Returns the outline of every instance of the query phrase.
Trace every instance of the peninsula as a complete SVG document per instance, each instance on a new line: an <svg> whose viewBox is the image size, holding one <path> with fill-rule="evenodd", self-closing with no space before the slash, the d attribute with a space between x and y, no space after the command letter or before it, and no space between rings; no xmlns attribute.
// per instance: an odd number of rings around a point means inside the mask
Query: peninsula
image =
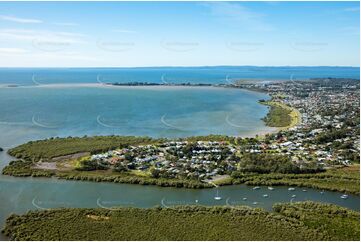
<svg viewBox="0 0 361 242"><path fill-rule="evenodd" d="M8 150L9 154L18 158L3 169L3 174L17 176L53 176L65 179L100 181L194 188L206 188L221 185L239 184L244 183L250 185L290 185L310 187L359 194L359 148L358 144L359 116L358 80L344 79L333 82L326 79L317 79L297 82L280 82L249 84L236 84L226 87L241 88L265 91L273 97L269 101L261 100L259 102L272 106L265 120L269 125L281 128L278 132L252 138L246 138L215 135L170 140L166 139L155 139L144 137L124 137L120 136L98 137L85 137L53 138L46 140L30 142Z"/></svg>

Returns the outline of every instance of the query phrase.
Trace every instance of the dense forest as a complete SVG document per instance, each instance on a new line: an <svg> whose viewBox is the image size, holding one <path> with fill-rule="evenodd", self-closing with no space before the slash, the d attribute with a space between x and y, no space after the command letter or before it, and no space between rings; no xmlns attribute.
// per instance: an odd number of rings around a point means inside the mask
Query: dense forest
<svg viewBox="0 0 361 242"><path fill-rule="evenodd" d="M246 207L218 207L186 206L166 208L157 207L148 209L130 208L121 208L109 210L103 209L66 208L43 211L31 211L23 215L11 215L7 220L3 233L13 240L276 240L359 240L359 213L333 205L305 202L303 203L281 204L275 205L274 212L268 212L261 209L254 209Z"/></svg>
<svg viewBox="0 0 361 242"><path fill-rule="evenodd" d="M251 172L263 174L266 173L281 173L285 174L288 173L292 174L307 173L314 173L324 171L321 167L316 164L306 164L301 168L291 161L291 157L283 155L262 153L264 154L246 153L242 156L240 172Z"/></svg>

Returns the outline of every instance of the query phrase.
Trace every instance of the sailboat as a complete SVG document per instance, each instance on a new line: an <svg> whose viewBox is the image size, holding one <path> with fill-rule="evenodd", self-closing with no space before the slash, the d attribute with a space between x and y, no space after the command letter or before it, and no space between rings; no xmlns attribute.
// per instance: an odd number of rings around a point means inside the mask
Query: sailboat
<svg viewBox="0 0 361 242"><path fill-rule="evenodd" d="M219 193L217 189L217 193L215 197L213 198L216 200L220 200L223 198L219 196Z"/></svg>
<svg viewBox="0 0 361 242"><path fill-rule="evenodd" d="M348 197L348 195L346 194L344 194L340 197L343 199L347 199Z"/></svg>

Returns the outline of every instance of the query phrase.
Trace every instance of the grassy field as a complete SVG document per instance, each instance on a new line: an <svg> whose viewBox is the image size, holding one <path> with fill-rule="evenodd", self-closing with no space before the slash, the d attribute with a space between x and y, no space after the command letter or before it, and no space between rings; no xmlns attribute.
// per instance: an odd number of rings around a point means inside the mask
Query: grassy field
<svg viewBox="0 0 361 242"><path fill-rule="evenodd" d="M273 127L277 127L283 129L287 129L294 126L298 123L300 118L300 114L299 111L282 103L273 101L265 101L259 103L269 106L270 106L270 110L266 117L265 116L264 120L267 126Z"/></svg>
<svg viewBox="0 0 361 242"><path fill-rule="evenodd" d="M84 209L76 208L29 212L24 215L11 215L7 220L3 233L13 240L277 240L281 241L288 240L359 240L359 213L332 205L318 204L307 202L305 203L283 204L275 205L274 212L267 212L263 210L244 207L208 207L192 206L168 208L158 208L145 209L131 208L120 208L116 210L94 209Z"/></svg>

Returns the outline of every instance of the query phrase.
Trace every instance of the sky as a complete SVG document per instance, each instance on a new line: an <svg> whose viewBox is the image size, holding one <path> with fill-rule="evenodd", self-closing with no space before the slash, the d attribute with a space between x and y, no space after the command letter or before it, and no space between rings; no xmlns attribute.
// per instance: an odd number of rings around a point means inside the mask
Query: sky
<svg viewBox="0 0 361 242"><path fill-rule="evenodd" d="M238 66L245 65L268 66L360 66L360 2L0 2L0 67L132 67L155 66L210 66L229 65Z"/></svg>

